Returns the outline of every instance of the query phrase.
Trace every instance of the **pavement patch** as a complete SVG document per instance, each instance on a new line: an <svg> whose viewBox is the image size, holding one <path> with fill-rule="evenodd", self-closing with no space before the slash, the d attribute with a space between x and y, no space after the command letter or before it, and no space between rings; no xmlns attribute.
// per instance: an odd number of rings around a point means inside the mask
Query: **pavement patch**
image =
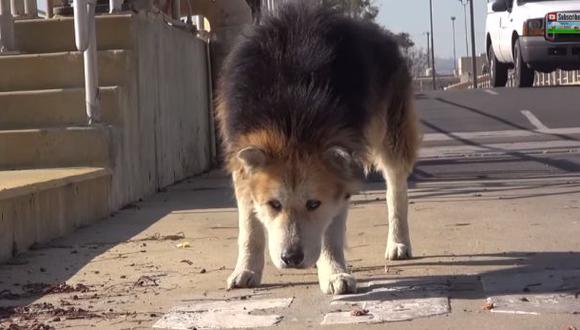
<svg viewBox="0 0 580 330"><path fill-rule="evenodd" d="M444 283L395 281L378 281L369 283L366 287L360 289L363 293L337 297L331 302L331 306L339 309L326 314L321 324L325 325L340 324L375 323L404 321L444 314L450 312L448 293L448 285ZM351 312L356 309L365 311L362 316Z"/></svg>
<svg viewBox="0 0 580 330"><path fill-rule="evenodd" d="M537 315L542 314L567 313L575 314L580 313L580 274L579 270L564 271L560 270L548 271L528 273L500 274L486 275L482 276L483 289L487 294L491 294L487 300L493 304L492 312L500 313L527 314Z"/></svg>
<svg viewBox="0 0 580 330"><path fill-rule="evenodd" d="M169 329L209 329L232 328L252 328L274 326L282 320L283 316L272 313L273 314L269 314L265 311L280 308L285 308L289 307L294 298L282 298L278 299L273 299L214 301L203 301L175 307L154 324L152 328ZM251 314L254 312L261 314L259 315Z"/></svg>
<svg viewBox="0 0 580 330"><path fill-rule="evenodd" d="M520 314L529 314L533 315L561 313L562 314L573 314L580 313L580 304L579 299L572 294L542 294L540 295L511 295L490 297L489 300L493 305L491 312L497 313Z"/></svg>

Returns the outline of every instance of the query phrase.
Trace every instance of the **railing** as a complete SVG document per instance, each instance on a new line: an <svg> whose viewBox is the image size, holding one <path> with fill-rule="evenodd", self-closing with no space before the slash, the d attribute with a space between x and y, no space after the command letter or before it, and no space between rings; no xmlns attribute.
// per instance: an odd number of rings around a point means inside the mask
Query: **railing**
<svg viewBox="0 0 580 330"><path fill-rule="evenodd" d="M97 124L101 118L98 78L98 68L95 15L97 0L73 0L74 14L75 42L77 49L83 53L84 63L85 91L86 112L89 125ZM37 0L0 0L0 55L15 53L14 26L14 20L20 18L38 18ZM180 12L180 0L172 0L172 18L179 24ZM122 10L123 0L109 0L109 12L111 13ZM49 19L52 15L53 0L43 0L46 11L44 16ZM188 15L188 20L191 25L191 11Z"/></svg>
<svg viewBox="0 0 580 330"><path fill-rule="evenodd" d="M96 4L96 0L74 0L74 16L75 38L76 46L79 51L83 52L85 85L85 95L86 111L89 125L97 124L100 120L100 99L98 81L97 50L95 14Z"/></svg>
<svg viewBox="0 0 580 330"><path fill-rule="evenodd" d="M580 85L580 70L572 71L556 70L555 72L549 73L536 72L533 86L559 86ZM478 76L478 88L491 88L490 75L488 74ZM446 87L445 90L468 89L472 89L472 83L469 81L451 85ZM509 74L506 87L515 87L515 82L513 74Z"/></svg>
<svg viewBox="0 0 580 330"><path fill-rule="evenodd" d="M15 50L14 33L14 19L12 15L11 4L10 0L0 0L0 54L5 54Z"/></svg>

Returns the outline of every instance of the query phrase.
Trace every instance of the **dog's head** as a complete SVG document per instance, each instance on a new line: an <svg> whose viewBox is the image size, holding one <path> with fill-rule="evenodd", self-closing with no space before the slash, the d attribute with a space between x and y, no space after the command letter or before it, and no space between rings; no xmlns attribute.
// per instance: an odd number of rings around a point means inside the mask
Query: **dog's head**
<svg viewBox="0 0 580 330"><path fill-rule="evenodd" d="M255 213L268 232L268 243L270 255L276 268L305 268L313 266L319 257L325 231L331 223L347 210L350 197L356 188L356 165L352 155L342 147L331 147L322 152L300 156L276 158L258 147L251 146L243 149L237 153L237 158L243 166L246 187L250 192Z"/></svg>

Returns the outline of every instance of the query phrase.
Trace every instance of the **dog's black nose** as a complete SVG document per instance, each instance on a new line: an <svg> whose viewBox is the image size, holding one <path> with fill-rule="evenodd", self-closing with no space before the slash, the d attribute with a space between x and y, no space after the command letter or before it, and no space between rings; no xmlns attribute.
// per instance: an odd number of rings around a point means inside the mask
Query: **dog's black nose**
<svg viewBox="0 0 580 330"><path fill-rule="evenodd" d="M285 265L289 267L294 267L298 266L303 262L304 258L304 254L301 248L293 248L292 249L288 249L282 252L281 258Z"/></svg>

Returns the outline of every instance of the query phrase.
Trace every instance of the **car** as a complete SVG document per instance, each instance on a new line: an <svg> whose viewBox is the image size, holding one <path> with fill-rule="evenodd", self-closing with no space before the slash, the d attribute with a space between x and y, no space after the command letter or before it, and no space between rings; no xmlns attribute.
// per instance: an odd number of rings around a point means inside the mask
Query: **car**
<svg viewBox="0 0 580 330"><path fill-rule="evenodd" d="M502 87L506 85L508 78L508 70L513 68L514 86L519 87L529 87L533 85L535 71L550 73L557 69L568 70L580 70L580 0L495 0L488 3L488 12L486 22L486 50L489 66L491 85L495 87Z"/></svg>

